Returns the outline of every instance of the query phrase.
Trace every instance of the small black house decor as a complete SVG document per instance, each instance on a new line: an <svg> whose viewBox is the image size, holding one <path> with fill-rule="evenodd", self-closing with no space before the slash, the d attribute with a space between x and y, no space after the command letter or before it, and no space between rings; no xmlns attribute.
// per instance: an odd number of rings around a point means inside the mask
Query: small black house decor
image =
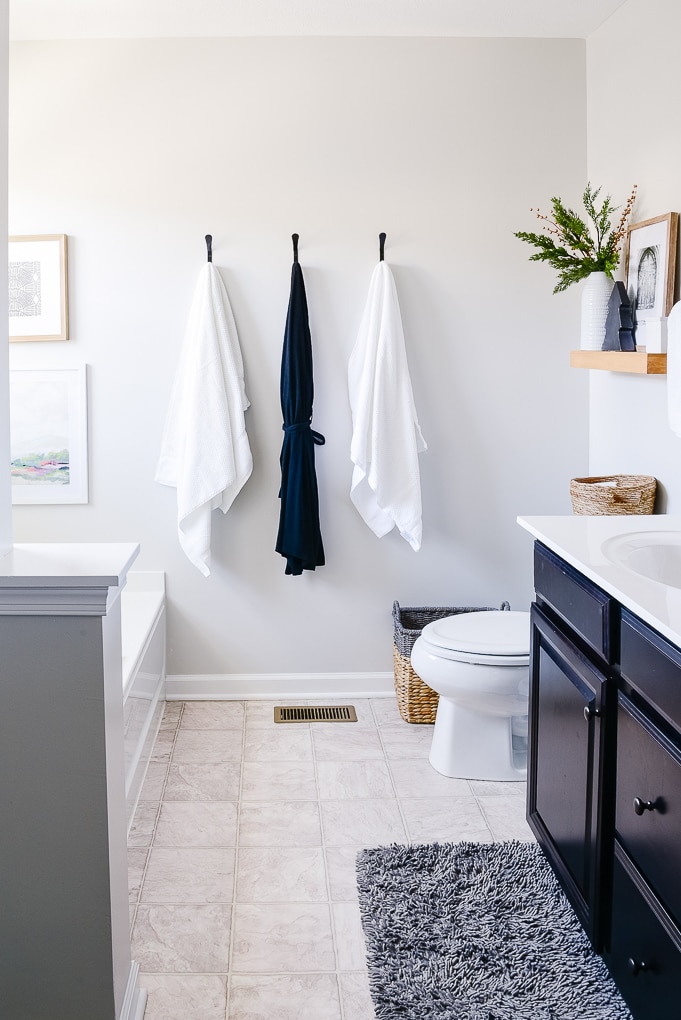
<svg viewBox="0 0 681 1020"><path fill-rule="evenodd" d="M601 350L616 351L636 351L635 334L634 311L624 283L616 281L609 299L605 331L605 338Z"/></svg>

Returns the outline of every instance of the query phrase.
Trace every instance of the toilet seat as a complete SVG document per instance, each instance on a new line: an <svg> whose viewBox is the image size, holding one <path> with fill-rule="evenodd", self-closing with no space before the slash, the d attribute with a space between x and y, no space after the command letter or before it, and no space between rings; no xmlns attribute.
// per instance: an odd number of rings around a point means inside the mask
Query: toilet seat
<svg viewBox="0 0 681 1020"><path fill-rule="evenodd" d="M463 662L492 665L523 666L529 664L530 614L526 612L494 611L480 611L458 614L434 621L424 627L421 638L429 653L442 658Z"/></svg>

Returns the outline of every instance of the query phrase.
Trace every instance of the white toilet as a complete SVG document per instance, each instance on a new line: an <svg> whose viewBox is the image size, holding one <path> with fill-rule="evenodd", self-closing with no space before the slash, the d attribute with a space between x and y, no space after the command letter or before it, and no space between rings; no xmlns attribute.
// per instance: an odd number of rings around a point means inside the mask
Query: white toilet
<svg viewBox="0 0 681 1020"><path fill-rule="evenodd" d="M444 776L484 780L522 780L526 778L529 669L530 614L526 612L496 611L478 611L449 616L426 625L413 647L411 657L413 669L426 684L440 694L429 761Z"/></svg>

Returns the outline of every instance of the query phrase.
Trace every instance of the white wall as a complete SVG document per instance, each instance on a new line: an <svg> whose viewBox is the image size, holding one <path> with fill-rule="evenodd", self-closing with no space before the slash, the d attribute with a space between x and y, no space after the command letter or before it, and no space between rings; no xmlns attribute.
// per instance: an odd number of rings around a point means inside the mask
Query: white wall
<svg viewBox="0 0 681 1020"><path fill-rule="evenodd" d="M676 0L628 0L587 42L588 146L588 170L591 183L600 184L623 204L634 182L639 185L633 223L681 209L681 134L678 127L678 41L681 35L681 7ZM592 371L590 383L590 470L592 474L638 473L654 475L658 479L661 497L656 508L662 512L681 513L681 441L669 430L666 418L666 376L647 377Z"/></svg>
<svg viewBox="0 0 681 1020"><path fill-rule="evenodd" d="M8 0L0 0L0 96L0 236L5 236L7 232L7 123L8 101L8 35L9 7ZM8 357L4 353L0 358L0 463L9 464L8 372ZM12 522L9 471L0 472L0 556L12 545ZM3 245L0 251L0 346L6 352L7 334L7 251Z"/></svg>
<svg viewBox="0 0 681 1020"><path fill-rule="evenodd" d="M517 513L569 513L568 479L587 470L587 380L566 366L578 327L578 293L552 297L553 273L528 261L529 250L511 235L534 224L529 209L557 193L575 200L583 189L585 165L585 45L582 41L310 38L27 43L12 47L10 142L10 228L13 233L67 233L70 246L71 342L12 345L12 362L23 367L86 362L90 367L91 500L88 506L15 508L16 540L140 540L139 568L167 570L169 598L169 673L361 672L391 670L391 604L499 604L504 597L523 609L531 599L531 541L514 523ZM165 410L207 231L233 303L245 360L254 473L227 516L214 515L213 574L206 580L185 560L176 542L174 492L153 482ZM417 555L394 533L378 541L351 506L346 369L383 229L400 296L416 403L429 450L421 459L424 518L424 547ZM284 577L284 562L275 553L281 432L278 378L294 231L299 232L313 336L316 394L314 425L328 440L316 453L327 566L298 578Z"/></svg>

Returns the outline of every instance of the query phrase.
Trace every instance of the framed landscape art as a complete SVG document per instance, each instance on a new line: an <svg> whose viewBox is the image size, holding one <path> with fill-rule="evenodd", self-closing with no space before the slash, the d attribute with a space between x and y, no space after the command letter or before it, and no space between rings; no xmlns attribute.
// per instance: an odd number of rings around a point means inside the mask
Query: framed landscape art
<svg viewBox="0 0 681 1020"><path fill-rule="evenodd" d="M87 398L86 388L86 365L76 368L48 370L10 370L10 423L12 504L60 504L88 502Z"/></svg>

